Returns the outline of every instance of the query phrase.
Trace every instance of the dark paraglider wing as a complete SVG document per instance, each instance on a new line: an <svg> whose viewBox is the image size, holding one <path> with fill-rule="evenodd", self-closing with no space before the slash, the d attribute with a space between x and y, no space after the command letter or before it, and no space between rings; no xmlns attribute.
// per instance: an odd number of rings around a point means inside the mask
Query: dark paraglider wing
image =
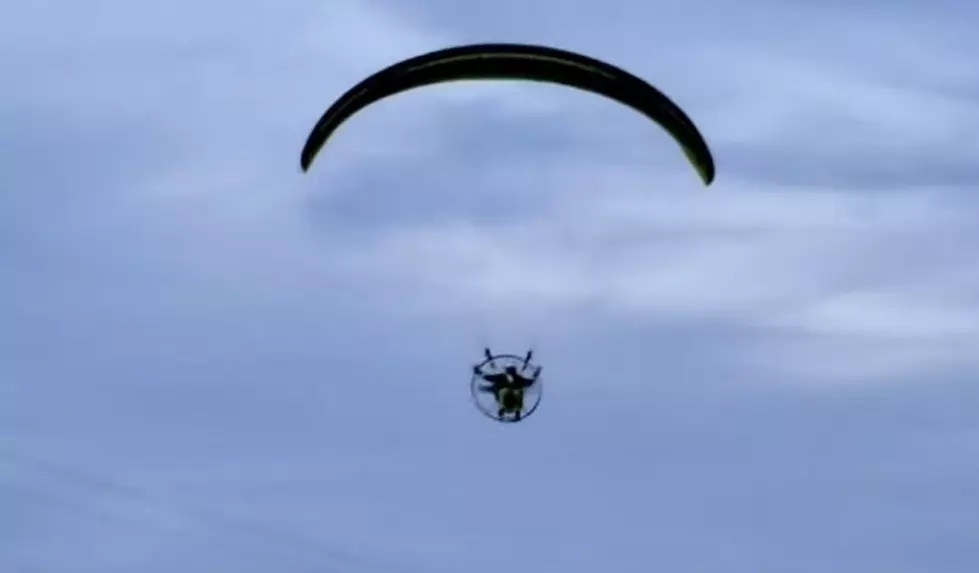
<svg viewBox="0 0 979 573"><path fill-rule="evenodd" d="M714 161L710 150L699 130L685 113L663 93L645 81L611 64L573 52L542 46L522 44L474 44L442 49L410 58L390 66L366 78L341 96L322 116L310 134L301 155L301 168L307 172L317 154L327 141L345 121L362 109L382 99L411 89L449 81L507 79L535 81L560 84L601 95L632 108L658 124L677 141L706 186L713 181L715 174Z"/></svg>

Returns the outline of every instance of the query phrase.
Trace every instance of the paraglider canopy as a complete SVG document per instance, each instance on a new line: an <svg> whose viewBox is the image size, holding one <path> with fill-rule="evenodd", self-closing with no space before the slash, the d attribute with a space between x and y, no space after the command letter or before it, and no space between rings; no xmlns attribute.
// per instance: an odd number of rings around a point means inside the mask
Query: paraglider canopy
<svg viewBox="0 0 979 573"><path fill-rule="evenodd" d="M457 46L422 54L394 64L368 77L350 89L328 108L310 133L301 155L301 170L307 171L320 150L341 124L362 109L384 98L415 88L448 81L511 79L556 83L602 95L630 107L658 124L676 140L706 186L715 178L715 167L711 152L699 130L685 113L663 93L645 81L609 63L573 52L539 45L494 43Z"/></svg>

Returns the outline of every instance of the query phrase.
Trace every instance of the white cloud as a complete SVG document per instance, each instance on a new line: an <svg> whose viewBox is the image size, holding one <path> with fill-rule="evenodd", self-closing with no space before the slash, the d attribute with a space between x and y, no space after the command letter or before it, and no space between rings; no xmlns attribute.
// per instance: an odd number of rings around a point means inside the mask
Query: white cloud
<svg viewBox="0 0 979 573"><path fill-rule="evenodd" d="M949 95L890 85L876 77L862 77L835 61L814 61L798 55L766 53L737 44L724 46L725 66L713 66L712 106L698 117L718 151L719 175L715 187L702 192L673 147L674 175L605 162L609 156L576 155L561 163L535 163L532 173L513 156L481 161L464 174L454 169L448 106L477 113L492 105L511 113L534 113L556 122L570 123L604 145L634 146L635 139L608 139L607 110L560 91L508 85L478 84L406 94L364 112L339 134L328 160L319 162L308 176L287 180L269 175L272 164L259 156L235 157L217 146L115 196L143 230L157 229L159 259L229 291L300 299L339 280L360 286L379 278L379 285L362 291L398 292L396 307L459 313L516 304L560 314L602 308L607 316L656 321L712 321L751 328L887 340L910 337L931 339L971 333L979 311L972 302L942 300L936 292L912 288L916 275L944 276L975 261L966 250L935 257L932 249L951 249L941 238L952 232L971 237L976 231L974 208L949 189L914 187L871 194L825 186L779 186L740 179L738 164L725 164L724 151L731 145L746 146L759 156L790 139L795 153L855 158L872 152L871 162L892 152L898 158L963 139L977 126L975 106ZM221 128L244 116L248 125L231 128L235 137L295 144L272 153L277 169L294 158L310 121L345 87L386 63L459 40L448 33L401 20L369 4L345 1L312 7L278 58L264 54L265 40L248 49L258 61L242 88L217 69L219 80L182 84L186 101L230 102L211 118L192 112L181 129ZM367 245L329 244L312 234L304 218L303 194L316 193L353 167L396 172L409 155L445 169L444 179L503 187L516 178L516 188L500 191L519 207L519 193L547 195L547 213L516 217L507 224L479 224L458 219L380 232ZM708 43L691 58L719 59ZM260 77L277 88L250 85ZM233 96L254 89L261 96Z"/></svg>
<svg viewBox="0 0 979 573"><path fill-rule="evenodd" d="M602 308L610 316L644 317L651 322L715 321L731 326L791 335L813 333L839 340L868 340L878 348L903 348L908 338L928 343L974 340L979 331L979 303L961 298L954 300L920 284L924 275L940 283L962 279L961 267L975 264L975 257L958 242L942 242L943 232L975 233L974 215L937 190L872 195L823 189L751 190L733 184L701 193L659 193L645 191L646 177L630 190L592 192L570 189L541 218L486 225L451 223L385 232L352 259L357 273L367 273L388 284L413 284L432 312L464 312L491 307L549 308L553 314L574 313L583 308ZM905 354L901 364L970 356L969 346L959 343L940 353L930 349ZM835 366L843 372L851 361L861 370L883 371L866 365L870 357L850 355ZM576 180L575 171L555 173L553 183ZM898 375L897 363L888 357L887 375ZM965 288L979 284L966 278Z"/></svg>
<svg viewBox="0 0 979 573"><path fill-rule="evenodd" d="M782 323L816 333L836 334L885 339L938 339L953 342L957 340L979 342L979 304L955 304L928 297L926 293L848 292L821 300L782 319Z"/></svg>

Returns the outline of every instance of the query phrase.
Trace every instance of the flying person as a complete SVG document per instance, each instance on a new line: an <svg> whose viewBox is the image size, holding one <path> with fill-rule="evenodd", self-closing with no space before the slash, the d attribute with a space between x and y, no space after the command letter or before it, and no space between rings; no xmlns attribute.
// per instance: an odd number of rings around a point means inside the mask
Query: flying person
<svg viewBox="0 0 979 573"><path fill-rule="evenodd" d="M514 421L520 421L523 413L525 391L536 383L543 367L538 366L530 376L525 376L516 366L510 365L501 372L488 374L482 372L479 366L474 367L474 373L488 383L480 386L479 390L486 393L492 393L499 407L497 417L502 420L508 417Z"/></svg>

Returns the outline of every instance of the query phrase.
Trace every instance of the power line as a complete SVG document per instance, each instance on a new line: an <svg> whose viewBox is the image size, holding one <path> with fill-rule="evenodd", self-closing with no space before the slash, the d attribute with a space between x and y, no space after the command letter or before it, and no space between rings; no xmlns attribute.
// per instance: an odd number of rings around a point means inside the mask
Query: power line
<svg viewBox="0 0 979 573"><path fill-rule="evenodd" d="M331 568L352 566L378 573L422 573L414 568L370 558L266 525L229 517L200 507L183 504L177 505L147 491L75 468L71 468L29 456L0 447L0 458L27 469L94 490L129 499L188 518L200 525L214 530L208 533L197 533L197 537L204 536L211 537L222 534L236 536L238 541L261 540L267 547L289 552L294 558L301 554L307 558L314 557L318 560L332 561ZM63 499L34 487L37 496L43 497L79 511L85 511L102 519L138 523L181 536L196 536L187 530L158 523L143 522L131 516L125 517ZM245 547L251 552L257 547L249 542ZM317 562L314 566L321 567L326 564Z"/></svg>

